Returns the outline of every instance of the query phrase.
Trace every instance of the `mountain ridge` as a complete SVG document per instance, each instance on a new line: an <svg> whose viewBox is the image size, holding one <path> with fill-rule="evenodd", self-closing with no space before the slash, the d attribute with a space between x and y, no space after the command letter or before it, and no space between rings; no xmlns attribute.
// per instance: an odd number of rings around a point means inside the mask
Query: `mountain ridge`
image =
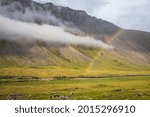
<svg viewBox="0 0 150 117"><path fill-rule="evenodd" d="M39 17L35 17L33 16L30 18L33 18L34 22L41 24L43 24L47 23L53 25L60 25L58 24L61 20L62 24L63 24L67 26L67 27L74 28L76 27L87 35L91 35L97 39L100 39L104 41L105 36L110 35L116 32L121 29L119 27L107 21L100 19L98 19L89 15L84 11L80 10L74 10L68 7L56 6L52 3L47 3L43 4L35 2L31 0L27 0L23 2L21 1L23 0L11 0L5 1L7 0L2 0L2 3L3 7L5 6L9 7L6 9L10 9L12 10L8 12L11 13L11 17L9 18L13 18L16 19L14 15L14 18L12 15L15 11L16 9L17 13L19 8L19 12L24 12L22 13L28 12L25 10L28 10L32 12L36 11L37 12L43 14L43 18L45 14L46 18L47 17L50 15L53 15L56 19L60 20L56 23L57 22L50 21L51 19L49 18L48 21L44 19ZM20 3L24 5L20 6L20 4L17 4L15 3ZM23 20L25 19L20 19ZM9 2L10 1L12 2ZM4 14L5 16L5 13Z"/></svg>
<svg viewBox="0 0 150 117"><path fill-rule="evenodd" d="M147 32L130 30L123 29L113 24L108 22L88 15L85 11L75 10L66 7L56 6L51 3L42 4L29 0L21 1L23 0L1 0L1 5L6 8L4 12L0 12L1 14L10 18L20 20L26 22L32 22L36 23L40 25L42 24L46 24L58 26L62 23L67 27L72 28L76 28L82 31L84 36L91 36L97 39L99 39L110 44L115 48L111 50L101 50L93 49L89 47L85 48L75 47L71 45L61 46L57 47L53 47L49 46L46 42L42 41L36 41L32 46L28 42L21 45L15 42L9 41L4 39L0 39L0 60L1 60L0 64L5 66L5 64L10 65L25 65L29 66L36 65L52 65L61 66L66 65L66 66L74 64L75 65L83 65L88 64L96 58L99 62L96 66L101 66L102 62L109 58L111 62L113 60L110 58L115 58L121 62L121 64L125 64L129 62L134 65L138 64L139 65L150 65L150 33ZM24 21L27 16L31 11L31 20ZM103 57L105 54L107 58L102 60L98 58ZM19 13L20 19L16 16L15 12ZM45 17L48 19L42 18L47 15L52 17ZM114 65L118 65L118 63L113 61ZM80 35L79 32L76 32L77 35ZM18 1L23 5L18 4ZM101 55L98 57L94 56ZM104 53L100 55L101 52Z"/></svg>

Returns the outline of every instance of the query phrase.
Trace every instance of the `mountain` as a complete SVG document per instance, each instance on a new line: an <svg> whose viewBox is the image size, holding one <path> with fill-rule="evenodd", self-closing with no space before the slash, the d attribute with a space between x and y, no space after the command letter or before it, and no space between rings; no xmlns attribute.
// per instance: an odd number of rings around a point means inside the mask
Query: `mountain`
<svg viewBox="0 0 150 117"><path fill-rule="evenodd" d="M52 66L52 65L56 66L60 66L77 65L82 66L86 65L90 63L94 60L95 62L95 66L103 67L107 67L110 63L112 67L113 66L119 66L121 67L133 65L150 66L150 33L141 31L129 30L123 29L109 22L105 21L101 19L98 19L89 15L84 11L78 10L74 10L67 7L57 6L51 3L43 4L38 3L31 0L1 0L0 14L11 19L18 20L24 22L32 22L36 23L40 25L45 24L56 26L63 26L67 28L69 32L76 35L85 36L89 36L113 46L113 49L109 50L101 49L96 49L88 47L77 46L73 45L62 45L50 46L47 42L41 41L36 41L36 43L31 44L28 42L24 41L23 44L9 40L1 38L0 41L0 66L18 66L16 65L24 66L40 65L48 66L46 65Z"/></svg>
<svg viewBox="0 0 150 117"><path fill-rule="evenodd" d="M120 56L122 56L128 60L132 63L137 64L141 64L145 65L148 64L149 66L150 62L150 33L140 31L130 30L124 30L118 35L117 35L116 39L115 39L110 43L116 48L110 53L114 53Z"/></svg>
<svg viewBox="0 0 150 117"><path fill-rule="evenodd" d="M111 23L101 19L98 19L89 15L84 11L80 10L74 10L67 7L57 6L51 3L42 4L35 2L31 0L2 0L1 5L6 8L5 9L4 12L1 12L3 15L11 18L23 21L34 22L41 24L61 25L62 24L68 27L73 28L71 27L79 29L87 35L91 35L98 39L100 39L104 40L104 37L112 34L120 29L119 27ZM18 15L16 17L16 11L19 15L19 18Z"/></svg>

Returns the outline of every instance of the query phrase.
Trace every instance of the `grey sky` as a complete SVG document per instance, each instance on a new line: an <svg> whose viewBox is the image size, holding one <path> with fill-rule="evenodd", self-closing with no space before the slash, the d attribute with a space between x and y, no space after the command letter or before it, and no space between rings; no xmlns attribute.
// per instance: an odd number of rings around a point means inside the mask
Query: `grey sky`
<svg viewBox="0 0 150 117"><path fill-rule="evenodd" d="M34 1L45 2L52 2L57 5L68 6L74 9L84 10L89 14L108 21L112 22L121 27L126 28L139 30L148 31L150 32L150 0L36 0Z"/></svg>

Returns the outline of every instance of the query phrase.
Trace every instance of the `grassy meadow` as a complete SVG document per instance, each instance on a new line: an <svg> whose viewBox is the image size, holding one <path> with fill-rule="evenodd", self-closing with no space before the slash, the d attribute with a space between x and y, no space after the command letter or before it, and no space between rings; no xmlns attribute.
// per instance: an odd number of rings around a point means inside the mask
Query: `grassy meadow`
<svg viewBox="0 0 150 117"><path fill-rule="evenodd" d="M26 99L33 100L37 99L54 100L65 100L86 99L90 100L95 99L93 100L120 99L124 99L122 100L131 99L150 99L150 67L143 66L137 65L132 64L125 59L121 59L113 57L111 55L103 53L101 50L94 50L88 51L82 48L77 49L91 58L91 61L85 64L78 64L78 61L74 63L74 62L69 63L68 59L66 66L65 64L53 66L44 66L34 65L30 66L26 65L18 65L15 63L22 63L18 59L14 58L15 62L11 61L12 65L3 58L3 63L0 67L0 99L10 100L21 99ZM12 58L9 59L12 60Z"/></svg>
<svg viewBox="0 0 150 117"><path fill-rule="evenodd" d="M49 100L65 100L84 99L93 100L91 99L98 100L104 100L108 99L113 100L119 99L128 100L130 99L141 100L145 99L148 100L150 99L150 76L127 76L125 77L121 77L95 78L63 78L59 79L59 78L48 79L18 78L5 78L1 77L0 80L0 99L9 99L7 100L16 99L21 99L25 100L28 99L32 100L39 99L44 100L42 99Z"/></svg>

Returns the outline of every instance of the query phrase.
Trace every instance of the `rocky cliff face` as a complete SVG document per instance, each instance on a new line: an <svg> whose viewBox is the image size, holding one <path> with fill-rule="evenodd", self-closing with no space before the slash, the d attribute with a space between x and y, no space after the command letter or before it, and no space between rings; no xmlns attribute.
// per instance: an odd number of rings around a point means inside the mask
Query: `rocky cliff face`
<svg viewBox="0 0 150 117"><path fill-rule="evenodd" d="M76 26L81 30L87 33L91 34L95 33L96 34L102 33L100 34L111 34L117 31L119 28L113 24L110 23L101 19L97 19L96 17L92 17L88 15L85 11L82 11L78 10L78 11L70 9L71 8L65 7L59 7L52 5L54 4L49 3L49 4L42 5L48 10L50 9L50 10L55 17L60 19L64 22L70 22L74 24Z"/></svg>
<svg viewBox="0 0 150 117"><path fill-rule="evenodd" d="M1 11L1 14L7 15L8 17L16 19L16 17L14 14L17 12L19 12L20 17L21 17L27 13L27 14L29 18L29 14L32 15L33 15L32 18L25 20L25 17L24 19L18 18L19 19L27 21L31 21L30 22L34 20L34 22L38 23L43 24L47 23L53 25L59 25L61 19L61 23L69 27L76 27L86 34L95 36L96 38L100 38L100 36L105 35L110 35L114 33L120 29L120 28L113 24L109 22L105 21L101 19L97 19L96 17L92 17L88 15L85 11L77 10L73 10L67 7L57 6L51 3L43 4L38 3L31 0L1 0L1 4L3 7L5 11L2 13ZM45 20L44 17L44 16L46 16ZM60 21L56 21L56 19L58 20ZM33 14L30 13L32 12Z"/></svg>

